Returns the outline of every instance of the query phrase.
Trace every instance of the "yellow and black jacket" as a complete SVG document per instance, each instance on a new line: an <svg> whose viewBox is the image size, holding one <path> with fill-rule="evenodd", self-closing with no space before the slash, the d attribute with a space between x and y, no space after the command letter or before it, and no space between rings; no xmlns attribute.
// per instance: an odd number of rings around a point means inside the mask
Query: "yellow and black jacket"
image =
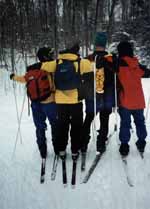
<svg viewBox="0 0 150 209"><path fill-rule="evenodd" d="M78 65L80 62L80 74L82 75L93 71L90 61L86 59L81 59L79 63L78 60L78 55L70 53L62 53L64 54L59 54L58 59L58 64L60 64L63 60L67 59L66 60L74 61L74 66L75 64L76 73L78 70ZM80 102L82 102L78 100L78 91L77 89L69 90L60 90L56 89L55 94L55 100L57 104L75 104ZM54 61L44 62L41 67L41 69L47 71L47 72L51 72L55 73L57 66L57 62L56 60Z"/></svg>

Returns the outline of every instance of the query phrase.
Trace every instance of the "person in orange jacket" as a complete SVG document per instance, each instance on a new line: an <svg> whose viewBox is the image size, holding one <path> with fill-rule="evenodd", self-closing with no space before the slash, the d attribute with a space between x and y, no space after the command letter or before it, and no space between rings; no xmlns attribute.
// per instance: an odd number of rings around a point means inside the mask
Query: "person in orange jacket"
<svg viewBox="0 0 150 209"><path fill-rule="evenodd" d="M121 87L119 91L119 112L121 121L120 124L120 129L119 138L121 142L121 144L119 150L120 154L124 156L128 155L129 151L129 142L131 134L130 135L131 123L131 116L133 116L135 125L136 127L136 131L138 139L136 142L137 149L141 152L143 153L146 145L146 139L147 133L145 123L144 112L145 104L144 95L142 87L141 79L146 73L148 78L150 76L150 72L139 63L138 59L134 56L133 47L131 43L127 41L121 41L117 47L119 57L118 76L120 87Z"/></svg>

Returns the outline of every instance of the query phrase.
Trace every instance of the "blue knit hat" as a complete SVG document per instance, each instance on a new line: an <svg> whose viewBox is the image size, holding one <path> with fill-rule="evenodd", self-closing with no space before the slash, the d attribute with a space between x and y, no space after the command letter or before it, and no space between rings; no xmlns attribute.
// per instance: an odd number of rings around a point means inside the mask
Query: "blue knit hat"
<svg viewBox="0 0 150 209"><path fill-rule="evenodd" d="M96 47L100 47L98 46L103 47L104 47L105 49L107 41L107 36L106 32L97 32L95 36L94 45Z"/></svg>

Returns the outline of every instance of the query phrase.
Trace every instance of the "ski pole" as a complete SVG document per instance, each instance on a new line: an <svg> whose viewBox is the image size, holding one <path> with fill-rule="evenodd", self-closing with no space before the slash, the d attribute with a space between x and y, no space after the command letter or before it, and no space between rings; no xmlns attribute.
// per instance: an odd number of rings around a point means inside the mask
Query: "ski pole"
<svg viewBox="0 0 150 209"><path fill-rule="evenodd" d="M19 126L19 113L18 109L17 98L15 89L14 80L13 82L13 88L14 92L13 90L14 94L15 104L17 117L18 125ZM22 139L21 131L19 127L19 132L17 133L20 135L20 139L21 145L23 140Z"/></svg>
<svg viewBox="0 0 150 209"><path fill-rule="evenodd" d="M14 46L12 41L11 54L11 63L12 71L13 73L16 69L15 63L15 59ZM17 102L17 98L15 88L15 82L13 82L13 91L14 89L13 93L14 92L15 103L17 116L18 124L19 126L19 114ZM20 129L19 128L19 133L17 134L20 134L20 141L22 144L22 138Z"/></svg>
<svg viewBox="0 0 150 209"><path fill-rule="evenodd" d="M117 133L118 127L117 128L118 123L117 110L118 109L117 102L117 76L115 71L114 75L114 79L115 91L115 123L116 121L114 129Z"/></svg>
<svg viewBox="0 0 150 209"><path fill-rule="evenodd" d="M118 136L118 114L117 116L118 112L117 114L118 107L117 102L117 75L115 71L114 75L114 79L115 91L115 123L114 130L116 133L116 139L118 143L119 146L120 142Z"/></svg>
<svg viewBox="0 0 150 209"><path fill-rule="evenodd" d="M93 89L94 93L93 91L94 95L94 99L93 97L94 101L94 117L92 125L93 129L93 135L95 142L97 137L96 126L95 120L96 118L96 62L97 56L96 54L94 61L94 91Z"/></svg>
<svg viewBox="0 0 150 209"><path fill-rule="evenodd" d="M17 144L18 138L19 132L20 134L20 129L22 117L24 108L25 100L26 96L26 92L25 92L23 100L21 112L18 124L18 128L16 138L14 147L12 157L14 156Z"/></svg>
<svg viewBox="0 0 150 209"><path fill-rule="evenodd" d="M150 106L150 95L149 97L147 105L147 108L145 117L145 121L149 120L148 119L149 110Z"/></svg>

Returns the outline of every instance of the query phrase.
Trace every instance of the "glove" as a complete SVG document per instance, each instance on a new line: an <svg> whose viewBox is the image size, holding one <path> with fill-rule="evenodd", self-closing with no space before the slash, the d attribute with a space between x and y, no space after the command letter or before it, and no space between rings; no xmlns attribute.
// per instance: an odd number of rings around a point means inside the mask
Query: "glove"
<svg viewBox="0 0 150 209"><path fill-rule="evenodd" d="M12 73L10 75L10 80L13 80L13 78L15 75L16 74Z"/></svg>

